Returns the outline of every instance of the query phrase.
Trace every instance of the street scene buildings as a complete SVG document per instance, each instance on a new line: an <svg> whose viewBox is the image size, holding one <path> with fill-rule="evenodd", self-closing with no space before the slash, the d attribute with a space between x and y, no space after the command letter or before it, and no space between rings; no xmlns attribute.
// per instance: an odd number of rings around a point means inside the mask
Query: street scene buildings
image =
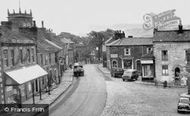
<svg viewBox="0 0 190 116"><path fill-rule="evenodd" d="M107 25L106 30L97 31L93 30L84 36L80 36L67 32L56 33L44 23L44 20L37 21L35 15L33 10L26 11L21 9L19 0L19 10L11 10L7 9L7 19L1 21L0 28L0 115L4 116L11 115L21 115L36 116L40 115L47 116L120 116L174 116L189 115L190 109L190 27L183 25L182 21L185 20L174 15L175 9L166 11L158 14L148 13L143 16L144 22L141 26L141 31L135 25L130 31L130 24L121 28L112 28ZM38 107L38 105L46 112L34 111L21 111L25 108ZM69 22L69 17L64 17L65 20L53 17L57 19ZM77 15L79 24L82 16ZM15 107L20 110L11 110ZM64 7L67 12L71 10ZM73 28L77 28L77 26L70 26ZM120 17L114 16L117 20Z"/></svg>

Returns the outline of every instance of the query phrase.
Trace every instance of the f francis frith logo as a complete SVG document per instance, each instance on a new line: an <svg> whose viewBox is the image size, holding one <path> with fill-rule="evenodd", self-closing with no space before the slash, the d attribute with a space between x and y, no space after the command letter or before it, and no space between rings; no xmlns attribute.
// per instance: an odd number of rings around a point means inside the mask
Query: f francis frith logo
<svg viewBox="0 0 190 116"><path fill-rule="evenodd" d="M179 23L182 20L178 17L174 15L176 14L173 12L177 11L174 9L172 10L170 10L160 13L157 15L153 13L151 13L144 15L143 20L144 18L144 22L143 27L145 30L149 30L155 28L162 29L167 27L171 27Z"/></svg>

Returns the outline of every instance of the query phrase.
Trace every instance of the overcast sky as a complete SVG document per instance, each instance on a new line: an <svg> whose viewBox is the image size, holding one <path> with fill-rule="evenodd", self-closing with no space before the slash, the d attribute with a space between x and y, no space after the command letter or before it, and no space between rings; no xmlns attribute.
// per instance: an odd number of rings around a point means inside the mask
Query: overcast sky
<svg viewBox="0 0 190 116"><path fill-rule="evenodd" d="M41 26L41 20L44 20L44 23L47 28L52 28L54 32L59 33L63 31L72 33L80 35L85 35L84 34L89 32L97 26L104 26L105 28L115 24L143 24L143 16L144 14L152 12L156 14L160 13L167 10L176 9L175 15L181 18L183 24L190 24L190 17L189 13L190 9L190 0L20 0L21 4L21 8L24 13L25 8L29 13L29 9L31 9L33 13L33 16L39 26ZM14 8L18 13L19 5L19 0L1 0L0 7L0 21L6 20L7 14L7 9L10 9L11 13Z"/></svg>

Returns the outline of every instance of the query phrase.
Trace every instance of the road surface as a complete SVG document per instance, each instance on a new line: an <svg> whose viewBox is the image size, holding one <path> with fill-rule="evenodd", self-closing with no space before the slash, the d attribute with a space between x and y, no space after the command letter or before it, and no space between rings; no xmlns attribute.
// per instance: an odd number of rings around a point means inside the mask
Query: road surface
<svg viewBox="0 0 190 116"><path fill-rule="evenodd" d="M100 116L105 106L106 102L106 84L103 76L101 72L98 71L96 65L85 65L84 67L85 73L84 77L80 77L80 82L79 80L78 86L67 100L57 107L52 111L50 109L50 116Z"/></svg>

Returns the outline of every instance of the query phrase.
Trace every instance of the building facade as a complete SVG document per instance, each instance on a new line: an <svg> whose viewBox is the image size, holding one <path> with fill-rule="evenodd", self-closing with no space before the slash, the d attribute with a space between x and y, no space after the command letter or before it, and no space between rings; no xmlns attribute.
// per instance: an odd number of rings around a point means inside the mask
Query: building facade
<svg viewBox="0 0 190 116"><path fill-rule="evenodd" d="M156 71L156 77L157 81L161 81L162 82L166 81L169 83L182 84L179 82L185 78L185 74L186 72L185 68L186 64L186 49L189 49L190 47L190 30L187 30L183 29L183 27L180 23L179 28L180 29L174 30L159 30L155 29L154 32L154 37L153 41L154 49L155 62L156 66L155 65Z"/></svg>
<svg viewBox="0 0 190 116"><path fill-rule="evenodd" d="M151 54L153 53L153 49L152 38L136 37L129 36L128 38L124 38L118 39L109 44L107 44L107 59L108 65L110 69L115 68L131 69L135 69L139 71L143 76L144 77L153 78L154 76L154 64L153 59L149 59L146 57L144 57L143 56L147 54ZM142 64L144 65L142 68ZM143 59L141 59L142 57L143 57ZM146 63L146 67L145 65Z"/></svg>

